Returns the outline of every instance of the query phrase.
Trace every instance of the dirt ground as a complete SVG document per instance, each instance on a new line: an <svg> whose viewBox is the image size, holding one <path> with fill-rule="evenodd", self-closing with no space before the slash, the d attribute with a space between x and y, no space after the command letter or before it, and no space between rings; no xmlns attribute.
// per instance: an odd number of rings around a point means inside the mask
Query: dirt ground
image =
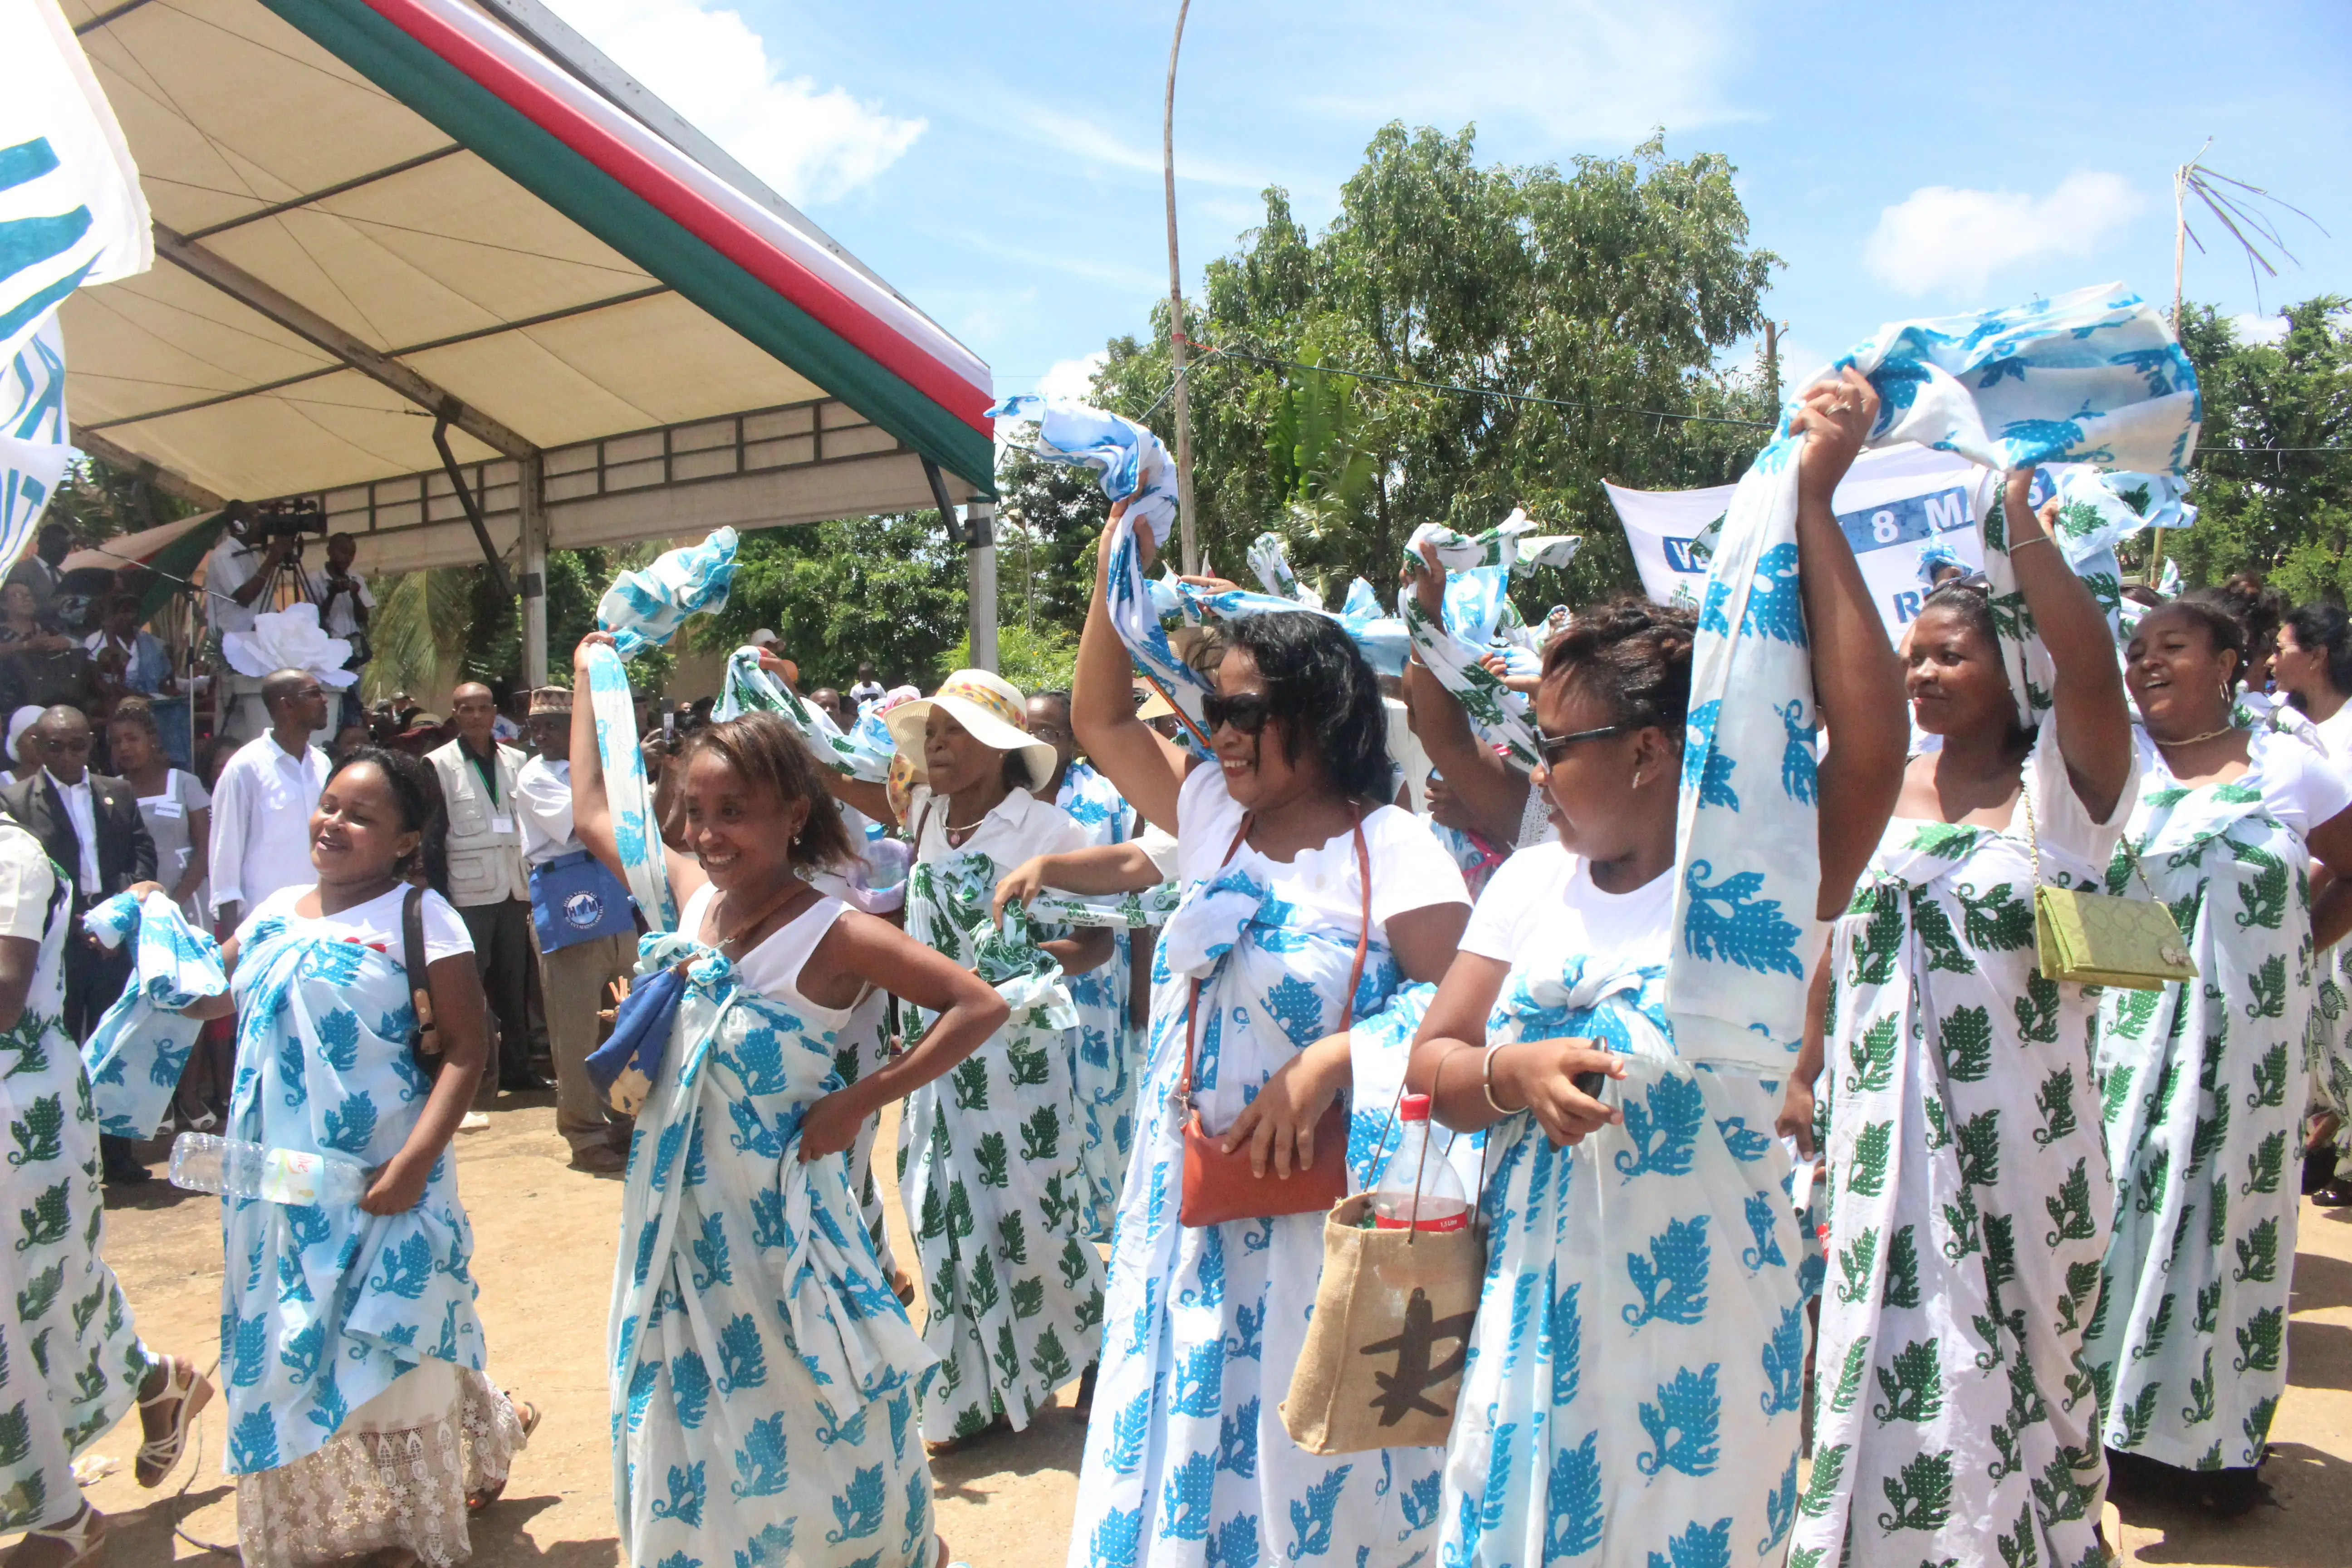
<svg viewBox="0 0 2352 1568"><path fill-rule="evenodd" d="M474 1525L474 1562L488 1568L613 1568L621 1562L612 1520L604 1334L621 1183L569 1171L548 1095L507 1097L488 1131L460 1136L461 1184L474 1226L492 1376L544 1410L541 1430L518 1463L505 1500ZM2236 1524L2214 1524L2192 1506L2135 1503L2121 1518L2110 1503L2107 1531L2131 1563L2336 1568L2352 1562L2352 1212L2304 1208L2289 1345L2291 1387L2279 1413L2266 1473L2275 1501ZM1064 1568L1083 1426L1066 1408L1043 1414L1030 1430L938 1463L939 1521L957 1557L977 1568ZM150 1345L212 1360L217 1353L221 1256L215 1200L156 1183L130 1191L110 1213L107 1247ZM173 1528L203 1542L235 1542L234 1489L218 1468L220 1420L207 1413L200 1468L183 1467L160 1493L140 1491L129 1475L136 1432L128 1424L96 1447L121 1465L87 1489L110 1519L115 1568L137 1568L205 1555ZM891 1226L902 1259L912 1256L892 1193ZM886 1122L882 1148L891 1148L896 1126Z"/></svg>

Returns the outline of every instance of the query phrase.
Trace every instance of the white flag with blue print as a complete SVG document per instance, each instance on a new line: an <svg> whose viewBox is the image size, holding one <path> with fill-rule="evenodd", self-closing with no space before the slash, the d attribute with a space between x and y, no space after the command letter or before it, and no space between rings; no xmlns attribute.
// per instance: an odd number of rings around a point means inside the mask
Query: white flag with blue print
<svg viewBox="0 0 2352 1568"><path fill-rule="evenodd" d="M1678 816L1675 947L1666 985L1683 1058L1783 1072L1799 1048L1809 967L1820 955L1825 927L1813 918L1819 886L1814 742L1818 721L1800 588L1795 524L1798 441L1781 434L1760 455L1737 489L1717 544L1702 601ZM1998 470L2063 461L2151 475L2182 473L2192 453L2201 414L2193 370L2160 316L2137 296L2109 285L1981 315L1889 324L1821 374L1851 363L1870 379L1882 402L1870 447L1917 441Z"/></svg>
<svg viewBox="0 0 2352 1568"><path fill-rule="evenodd" d="M77 287L110 281L144 271L153 260L151 221L136 170L113 114L55 0L0 6L0 59L7 62L6 91L0 94L0 363L13 359L42 323Z"/></svg>

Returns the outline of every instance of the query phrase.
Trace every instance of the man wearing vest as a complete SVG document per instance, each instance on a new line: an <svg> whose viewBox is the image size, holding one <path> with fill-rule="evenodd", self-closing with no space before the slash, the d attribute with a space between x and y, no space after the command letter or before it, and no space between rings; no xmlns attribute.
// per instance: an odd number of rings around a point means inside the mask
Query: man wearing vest
<svg viewBox="0 0 2352 1568"><path fill-rule="evenodd" d="M497 1033L497 1044L477 1104L488 1106L499 1089L523 1090L542 1086L532 1078L530 1063L547 1049L543 1036L534 1042L530 1019L534 961L528 896L516 806L517 780L525 754L494 741L491 731L497 716L495 698L485 685L467 682L453 692L453 721L458 738L426 754L438 777L447 816L446 848L450 899L467 927Z"/></svg>

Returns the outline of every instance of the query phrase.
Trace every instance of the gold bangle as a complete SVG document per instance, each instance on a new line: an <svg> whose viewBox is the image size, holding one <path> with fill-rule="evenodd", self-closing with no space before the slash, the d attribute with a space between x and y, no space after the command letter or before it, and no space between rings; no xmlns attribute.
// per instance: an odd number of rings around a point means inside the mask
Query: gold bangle
<svg viewBox="0 0 2352 1568"><path fill-rule="evenodd" d="M1505 1046L1515 1042L1501 1042L1488 1045L1485 1051L1482 1073L1482 1085L1487 1103L1499 1116L1511 1116L1527 1108L1511 1109L1502 1106L1494 1095L1491 1076L1492 1065L1496 1053Z"/></svg>

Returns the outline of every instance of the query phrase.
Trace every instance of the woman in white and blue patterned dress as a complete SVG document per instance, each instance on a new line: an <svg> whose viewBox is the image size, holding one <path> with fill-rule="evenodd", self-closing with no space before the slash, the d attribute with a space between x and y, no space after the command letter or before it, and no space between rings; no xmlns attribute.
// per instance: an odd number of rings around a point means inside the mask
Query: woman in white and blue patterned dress
<svg viewBox="0 0 2352 1568"><path fill-rule="evenodd" d="M1628 601L1587 611L1549 648L1535 711L1558 842L1519 851L1491 881L1414 1043L1410 1087L1433 1093L1439 1119L1458 1129L1489 1128L1484 1194L1489 1263L1444 1475L1442 1561L1456 1568L1576 1561L1686 1567L1779 1562L1795 1509L1805 1338L1787 1157L1771 1132L1781 1085L1755 1072L1682 1061L1662 986L1672 942L1677 806L1696 618L1689 610ZM1903 761L1900 674L1829 499L1875 416L1876 399L1853 373L1843 385L1811 394L1794 427L1812 434L1801 450L1797 534L1806 630L1820 706L1841 720L1819 768L1821 918L1841 910L1890 811Z"/></svg>
<svg viewBox="0 0 2352 1568"><path fill-rule="evenodd" d="M643 939L641 973L683 964L686 986L637 1118L625 1193L610 1332L615 1509L623 1552L632 1566L698 1561L841 1568L923 1568L939 1556L916 1405L938 1368L892 1291L850 1186L849 1149L875 1110L954 1068L1003 1023L1006 1006L979 978L881 921L818 892L806 879L847 863L856 851L801 740L775 715L755 711L696 732L677 759L687 851L664 850L669 886L685 899L677 931ZM912 1049L846 1083L835 1064L837 1038L866 990L877 984L935 1013L938 1020ZM625 877L590 707L574 709L575 826L584 845ZM593 637L576 660L585 684Z"/></svg>
<svg viewBox="0 0 2352 1568"><path fill-rule="evenodd" d="M1133 932L1116 929L1110 955L1103 963L1068 979L1078 1024L1070 1034L1071 1081L1084 1127L1080 1157L1088 1189L1093 1240L1108 1241L1133 1144L1139 1033L1131 1021L1130 978ZM1066 691L1031 694L1026 707L1030 732L1055 748L1057 773L1039 793L1077 825L1091 848L1120 845L1135 839L1140 826L1135 810L1089 762L1076 756Z"/></svg>
<svg viewBox="0 0 2352 1568"><path fill-rule="evenodd" d="M1375 675L1335 621L1302 612L1259 615L1229 625L1209 711L1213 763L1200 766L1134 716L1128 662L1098 584L1081 647L1073 705L1074 728L1096 764L1145 817L1177 837L1177 876L1187 893L1161 936L1135 1150L1117 1220L1100 1373L1088 1431L1068 1560L1074 1568L1429 1562L1436 1543L1439 1449L1404 1447L1319 1458L1291 1443L1278 1414L1320 1279L1324 1215L1318 1212L1191 1227L1180 1224L1182 1122L1170 1098L1183 1072L1190 992L1201 984L1193 1100L1205 1128L1276 1173L1347 1155L1313 1141L1316 1121L1352 1077L1343 1013L1361 1023L1408 981L1435 980L1451 956L1468 910L1458 871L1423 826L1396 806ZM1362 980L1347 994L1359 938L1367 942ZM1371 878L1368 928L1357 828Z"/></svg>
<svg viewBox="0 0 2352 1568"><path fill-rule="evenodd" d="M363 748L329 776L310 822L316 886L282 889L255 907L222 950L233 991L186 1009L190 1016L239 1015L237 1067L226 1135L272 1148L320 1153L369 1166L369 1186L356 1207L226 1197L221 1366L229 1415L226 1468L237 1479L240 1547L247 1565L314 1563L392 1547L437 1565L468 1556L467 1513L496 1498L537 1414L511 1403L484 1374L486 1351L469 1267L473 1243L447 1145L469 1105L487 1047L484 1002L465 925L437 890L423 893L422 938L445 1069L426 1078L410 1046L415 1016L404 955L403 907L413 877L441 880L442 804L431 771L408 755Z"/></svg>

